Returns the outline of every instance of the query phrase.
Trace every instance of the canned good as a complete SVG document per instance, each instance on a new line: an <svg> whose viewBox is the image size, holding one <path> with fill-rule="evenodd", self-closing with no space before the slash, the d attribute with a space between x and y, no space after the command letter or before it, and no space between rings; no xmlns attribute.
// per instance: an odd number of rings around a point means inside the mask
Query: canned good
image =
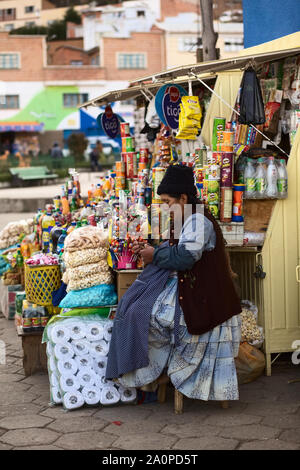
<svg viewBox="0 0 300 470"><path fill-rule="evenodd" d="M126 190L130 192L132 192L132 179L126 179Z"/></svg>
<svg viewBox="0 0 300 470"><path fill-rule="evenodd" d="M208 178L210 180L220 180L220 166L218 165L212 165L209 167L209 171Z"/></svg>
<svg viewBox="0 0 300 470"><path fill-rule="evenodd" d="M222 159L221 168L221 183L222 187L232 187L233 178L234 156L232 152L224 152L220 154Z"/></svg>
<svg viewBox="0 0 300 470"><path fill-rule="evenodd" d="M214 118L213 126L212 145L212 150L215 151L217 150L217 132L223 131L225 128L226 119L221 117L216 117L218 118Z"/></svg>
<svg viewBox="0 0 300 470"><path fill-rule="evenodd" d="M228 187L221 187L221 193L220 214L220 220L221 222L230 223L232 219L232 189Z"/></svg>
<svg viewBox="0 0 300 470"><path fill-rule="evenodd" d="M124 138L126 141L126 152L134 152L135 150L135 141L134 137L128 137Z"/></svg>
<svg viewBox="0 0 300 470"><path fill-rule="evenodd" d="M122 152L125 153L127 152L126 147L126 141L127 137L122 137Z"/></svg>
<svg viewBox="0 0 300 470"><path fill-rule="evenodd" d="M242 222L244 221L243 212L243 194L245 190L245 185L243 184L234 184L233 187L233 200L234 198L233 205L233 210L232 221L235 222Z"/></svg>
<svg viewBox="0 0 300 470"><path fill-rule="evenodd" d="M122 161L117 161L116 164L116 174L118 177L118 174L125 174L125 163Z"/></svg>
<svg viewBox="0 0 300 470"><path fill-rule="evenodd" d="M131 179L136 177L137 176L137 172L136 153L134 152L127 152L126 155L126 178Z"/></svg>
<svg viewBox="0 0 300 470"><path fill-rule="evenodd" d="M215 219L219 219L219 206L217 204L213 203L209 203L208 205L208 209L215 218Z"/></svg>
<svg viewBox="0 0 300 470"><path fill-rule="evenodd" d="M196 183L201 183L204 179L204 169L202 168L195 168L194 171Z"/></svg>
<svg viewBox="0 0 300 470"><path fill-rule="evenodd" d="M147 164L145 162L141 162L141 160L138 165L138 171L140 172L144 170L145 169L147 169Z"/></svg>
<svg viewBox="0 0 300 470"><path fill-rule="evenodd" d="M140 148L140 159L143 158L147 158L148 161L149 156L149 152L148 148Z"/></svg>
<svg viewBox="0 0 300 470"><path fill-rule="evenodd" d="M125 175L123 176L117 176L116 179L116 190L125 189Z"/></svg>
<svg viewBox="0 0 300 470"><path fill-rule="evenodd" d="M152 202L155 203L160 203L162 202L159 195L158 196L157 191L158 187L162 180L165 174L166 170L166 168L157 167L152 169L153 190L153 197Z"/></svg>
<svg viewBox="0 0 300 470"><path fill-rule="evenodd" d="M121 138L122 137L129 137L130 135L130 124L125 122L124 122L120 123Z"/></svg>

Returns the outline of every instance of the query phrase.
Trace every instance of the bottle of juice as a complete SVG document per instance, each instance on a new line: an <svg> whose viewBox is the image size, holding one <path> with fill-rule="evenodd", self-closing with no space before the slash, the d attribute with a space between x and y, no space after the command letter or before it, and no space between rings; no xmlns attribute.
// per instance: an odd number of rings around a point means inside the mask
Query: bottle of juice
<svg viewBox="0 0 300 470"><path fill-rule="evenodd" d="M32 307L32 314L31 318L32 332L37 332L41 331L41 322L40 313L37 304L33 304Z"/></svg>
<svg viewBox="0 0 300 470"><path fill-rule="evenodd" d="M259 158L255 176L256 197L256 198L261 199L265 197L266 190L267 186L267 181L266 172L263 163L263 159Z"/></svg>
<svg viewBox="0 0 300 470"><path fill-rule="evenodd" d="M23 300L22 315L22 323L23 331L24 333L28 333L32 332L32 319L31 321L32 315L32 311L30 307L29 309L29 303L27 300Z"/></svg>
<svg viewBox="0 0 300 470"><path fill-rule="evenodd" d="M51 212L47 212L42 221L42 248L45 253L49 253L50 251L50 233L52 229L55 225L55 221L53 216L52 216Z"/></svg>
<svg viewBox="0 0 300 470"><path fill-rule="evenodd" d="M77 222L73 221L70 226L69 226L67 230L67 234L71 233L76 227L76 223Z"/></svg>
<svg viewBox="0 0 300 470"><path fill-rule="evenodd" d="M69 202L67 198L67 197L63 196L65 197L62 197L62 213L65 215L70 213L70 207Z"/></svg>
<svg viewBox="0 0 300 470"><path fill-rule="evenodd" d="M22 268L24 263L24 259L21 252L21 245L17 245L18 248L16 258L16 265L18 268Z"/></svg>

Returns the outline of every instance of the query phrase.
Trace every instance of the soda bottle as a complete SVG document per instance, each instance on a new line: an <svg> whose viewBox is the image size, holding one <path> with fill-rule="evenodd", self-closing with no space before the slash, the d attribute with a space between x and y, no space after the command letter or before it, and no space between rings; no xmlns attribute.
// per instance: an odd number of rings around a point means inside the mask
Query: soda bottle
<svg viewBox="0 0 300 470"><path fill-rule="evenodd" d="M23 331L24 333L28 333L32 332L31 309L30 311L29 304L30 303L26 300L23 300L22 315L22 321Z"/></svg>
<svg viewBox="0 0 300 470"><path fill-rule="evenodd" d="M52 229L55 225L55 221L51 213L52 212L47 212L42 221L42 248L44 253L49 253L50 251L50 233Z"/></svg>
<svg viewBox="0 0 300 470"><path fill-rule="evenodd" d="M21 245L19 244L17 245L18 249L16 257L16 265L18 268L22 268L24 263L24 259L21 252Z"/></svg>
<svg viewBox="0 0 300 470"><path fill-rule="evenodd" d="M269 157L269 162L267 170L267 185L266 196L270 198L276 198L278 195L277 184L278 172L274 161L274 157Z"/></svg>
<svg viewBox="0 0 300 470"><path fill-rule="evenodd" d="M41 330L42 330L46 327L49 320L49 315L46 307L40 306L39 309L40 313L41 325Z"/></svg>
<svg viewBox="0 0 300 470"><path fill-rule="evenodd" d="M284 159L280 159L280 161L278 167L278 176L277 183L278 197L281 198L285 198L287 197L288 187L288 179L286 167L286 163Z"/></svg>
<svg viewBox="0 0 300 470"><path fill-rule="evenodd" d="M76 227L76 222L73 221L70 226L69 226L67 230L67 234L71 233Z"/></svg>
<svg viewBox="0 0 300 470"><path fill-rule="evenodd" d="M244 173L245 189L245 198L251 199L255 197L255 169L251 159L249 158L248 158Z"/></svg>
<svg viewBox="0 0 300 470"><path fill-rule="evenodd" d="M55 226L52 229L50 233L52 242L52 251L53 253L57 253L57 246L59 238L62 233L63 229L61 223L57 222Z"/></svg>
<svg viewBox="0 0 300 470"><path fill-rule="evenodd" d="M40 313L37 304L33 304L32 307L31 323L32 327L32 332L40 332L41 330L41 322Z"/></svg>
<svg viewBox="0 0 300 470"><path fill-rule="evenodd" d="M58 240L57 247L57 254L60 254L61 251L64 247L65 238L67 237L67 231L66 229L62 229L62 232Z"/></svg>
<svg viewBox="0 0 300 470"><path fill-rule="evenodd" d="M267 182L266 172L263 163L263 159L259 157L255 177L256 197L256 198L261 199L265 197Z"/></svg>

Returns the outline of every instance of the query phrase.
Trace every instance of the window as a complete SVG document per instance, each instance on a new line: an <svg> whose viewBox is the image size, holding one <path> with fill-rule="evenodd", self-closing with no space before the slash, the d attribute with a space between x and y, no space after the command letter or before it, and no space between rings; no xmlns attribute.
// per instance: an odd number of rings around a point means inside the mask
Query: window
<svg viewBox="0 0 300 470"><path fill-rule="evenodd" d="M195 52L197 48L197 38L195 37L182 37L178 39L178 50L181 52Z"/></svg>
<svg viewBox="0 0 300 470"><path fill-rule="evenodd" d="M100 57L98 56L94 56L96 57L92 57L91 61L91 65L98 65L99 67L100 63Z"/></svg>
<svg viewBox="0 0 300 470"><path fill-rule="evenodd" d="M1 53L0 56L0 69L15 69L20 68L20 58L18 53Z"/></svg>
<svg viewBox="0 0 300 470"><path fill-rule="evenodd" d="M65 93L67 94L63 94L63 101L64 107L69 108L75 108L79 105L80 105L86 101L88 101L88 94L86 93Z"/></svg>
<svg viewBox="0 0 300 470"><path fill-rule="evenodd" d="M14 24L7 24L4 26L4 30L7 31L12 31L14 28Z"/></svg>
<svg viewBox="0 0 300 470"><path fill-rule="evenodd" d="M145 11L143 10L138 10L137 13L137 17L145 17Z"/></svg>
<svg viewBox="0 0 300 470"><path fill-rule="evenodd" d="M225 38L224 41L224 51L229 52L234 52L242 50L244 48L243 43L243 38Z"/></svg>
<svg viewBox="0 0 300 470"><path fill-rule="evenodd" d="M4 95L0 96L0 109L19 109L19 96L17 95Z"/></svg>
<svg viewBox="0 0 300 470"><path fill-rule="evenodd" d="M25 13L33 13L34 11L34 6L25 6Z"/></svg>
<svg viewBox="0 0 300 470"><path fill-rule="evenodd" d="M31 22L26 22L25 25L27 27L31 27L35 26L35 22L33 21L29 21Z"/></svg>
<svg viewBox="0 0 300 470"><path fill-rule="evenodd" d="M146 54L144 53L134 53L130 54L126 53L118 53L118 68L121 69L145 69L146 67Z"/></svg>
<svg viewBox="0 0 300 470"><path fill-rule="evenodd" d="M81 66L83 65L83 61L79 60L72 60L70 63L70 65L75 66Z"/></svg>
<svg viewBox="0 0 300 470"><path fill-rule="evenodd" d="M1 9L0 12L0 21L10 21L16 19L16 9Z"/></svg>

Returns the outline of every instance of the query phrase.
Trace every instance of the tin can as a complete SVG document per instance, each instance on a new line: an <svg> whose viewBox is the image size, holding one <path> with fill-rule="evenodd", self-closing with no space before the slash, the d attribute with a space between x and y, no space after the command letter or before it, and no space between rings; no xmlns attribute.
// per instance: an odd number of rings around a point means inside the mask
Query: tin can
<svg viewBox="0 0 300 470"><path fill-rule="evenodd" d="M212 164L216 164L221 165L222 160L221 153L222 152L212 152L210 158L210 162L208 163Z"/></svg>
<svg viewBox="0 0 300 470"><path fill-rule="evenodd" d="M148 162L149 155L149 151L148 148L140 148L140 159L142 158L146 158Z"/></svg>
<svg viewBox="0 0 300 470"><path fill-rule="evenodd" d="M127 137L125 138L126 140L126 152L134 152L135 150L135 141L134 137Z"/></svg>
<svg viewBox="0 0 300 470"><path fill-rule="evenodd" d="M214 164L210 166L209 169L208 179L210 180L214 180L218 181L220 180L220 176L221 172L220 165Z"/></svg>
<svg viewBox="0 0 300 470"><path fill-rule="evenodd" d="M126 189L125 188L125 175L123 176L117 176L115 182L116 180L116 190Z"/></svg>
<svg viewBox="0 0 300 470"><path fill-rule="evenodd" d="M120 123L121 138L122 137L129 137L130 135L130 124L125 122L124 122Z"/></svg>
<svg viewBox="0 0 300 470"><path fill-rule="evenodd" d="M221 192L220 213L220 221L226 223L230 223L232 219L232 188L226 187L221 187Z"/></svg>
<svg viewBox="0 0 300 470"><path fill-rule="evenodd" d="M145 163L140 161L138 167L138 172L142 172L144 169L147 169L147 164Z"/></svg>
<svg viewBox="0 0 300 470"><path fill-rule="evenodd" d="M207 186L207 202L208 204L212 204L219 205L219 200L220 186L219 181L208 181Z"/></svg>
<svg viewBox="0 0 300 470"><path fill-rule="evenodd" d="M157 167L152 169L153 190L153 195L152 202L155 203L160 203L162 202L159 195L158 196L157 191L158 187L162 180L165 174L166 170L166 168Z"/></svg>
<svg viewBox="0 0 300 470"><path fill-rule="evenodd" d="M223 133L223 141L221 147L221 151L224 152L232 152L233 150L234 136L234 132L229 130L224 130Z"/></svg>
<svg viewBox="0 0 300 470"><path fill-rule="evenodd" d="M214 217L215 219L219 219L219 206L218 204L210 203L208 205L208 209Z"/></svg>
<svg viewBox="0 0 300 470"><path fill-rule="evenodd" d="M116 176L119 176L125 174L125 163L122 161L117 161L116 164Z"/></svg>
<svg viewBox="0 0 300 470"><path fill-rule="evenodd" d="M231 152L222 152L221 155L222 160L221 165L221 186L223 187L227 187L231 188L232 186L233 178L234 158L234 154Z"/></svg>
<svg viewBox="0 0 300 470"><path fill-rule="evenodd" d="M204 169L202 168L196 168L194 169L195 179L196 183L202 183L204 179Z"/></svg>
<svg viewBox="0 0 300 470"><path fill-rule="evenodd" d="M213 126L212 143L212 150L215 151L217 150L217 132L223 131L225 128L226 119L221 117L217 117L219 118L214 118Z"/></svg>
<svg viewBox="0 0 300 470"><path fill-rule="evenodd" d="M242 222L244 221L243 212L243 194L245 190L245 185L243 184L234 184L233 187L233 210L232 221L235 222Z"/></svg>
<svg viewBox="0 0 300 470"><path fill-rule="evenodd" d="M221 152L222 150L223 143L224 139L224 131L222 130L217 132L217 139L216 150Z"/></svg>
<svg viewBox="0 0 300 470"><path fill-rule="evenodd" d="M132 192L132 183L133 183L132 179L126 179L126 190L130 192Z"/></svg>
<svg viewBox="0 0 300 470"><path fill-rule="evenodd" d="M127 137L122 137L122 153L126 153L126 141Z"/></svg>
<svg viewBox="0 0 300 470"><path fill-rule="evenodd" d="M121 160L124 164L125 170L125 174L126 172L126 152L123 152L122 150L121 156Z"/></svg>
<svg viewBox="0 0 300 470"><path fill-rule="evenodd" d="M126 155L126 178L131 179L136 177L137 175L137 171L136 156L135 152L127 152Z"/></svg>

